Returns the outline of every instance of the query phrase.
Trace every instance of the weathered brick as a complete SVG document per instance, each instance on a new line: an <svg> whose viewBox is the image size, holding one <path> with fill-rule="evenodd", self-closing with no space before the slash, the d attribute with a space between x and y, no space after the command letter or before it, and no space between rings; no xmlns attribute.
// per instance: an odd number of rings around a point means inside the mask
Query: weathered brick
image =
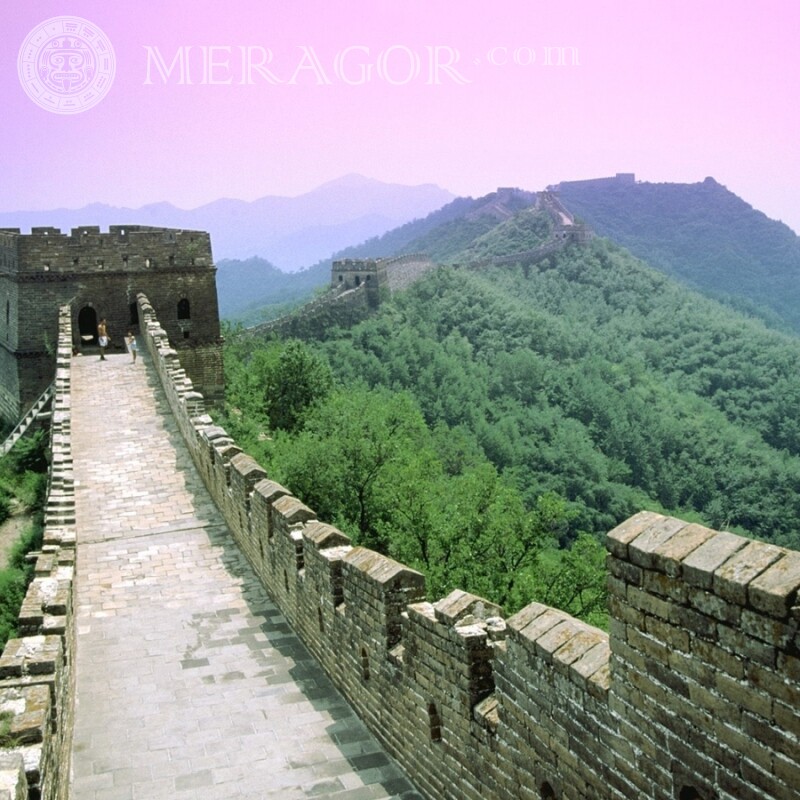
<svg viewBox="0 0 800 800"><path fill-rule="evenodd" d="M713 589L713 578L715 570L734 554L748 543L748 539L726 532L717 532L714 536L708 539L685 558L681 566L681 573L685 581L690 585L698 586L709 590Z"/></svg>
<svg viewBox="0 0 800 800"><path fill-rule="evenodd" d="M610 556L607 560L607 569L611 580L616 579L623 584L628 584L641 587L643 576L642 568L627 561ZM609 583L609 589L616 588L620 595L625 596L618 584L613 584Z"/></svg>
<svg viewBox="0 0 800 800"><path fill-rule="evenodd" d="M655 512L643 511L622 523L607 534L606 543L608 550L614 555L624 560L628 560L628 544L651 526L667 519Z"/></svg>
<svg viewBox="0 0 800 800"><path fill-rule="evenodd" d="M655 568L674 578L680 577L682 572L682 561L691 553L706 541L716 535L716 531L704 527L698 524L690 524L676 531L674 535L659 543L652 551L652 563Z"/></svg>
<svg viewBox="0 0 800 800"><path fill-rule="evenodd" d="M628 542L628 557L631 562L645 569L652 569L654 565L654 551L667 542L681 530L686 527L687 523L681 520L667 517L660 520L649 526L636 537Z"/></svg>
<svg viewBox="0 0 800 800"><path fill-rule="evenodd" d="M794 552L785 552L781 558L761 574L752 580L748 587L748 595L750 603L758 610L775 617L785 618L792 606L796 601L800 584L800 553Z"/></svg>
<svg viewBox="0 0 800 800"><path fill-rule="evenodd" d="M748 584L782 556L783 552L780 548L759 542L749 542L739 551L734 554L723 564L714 571L713 584L713 591L727 600L743 605L747 603Z"/></svg>

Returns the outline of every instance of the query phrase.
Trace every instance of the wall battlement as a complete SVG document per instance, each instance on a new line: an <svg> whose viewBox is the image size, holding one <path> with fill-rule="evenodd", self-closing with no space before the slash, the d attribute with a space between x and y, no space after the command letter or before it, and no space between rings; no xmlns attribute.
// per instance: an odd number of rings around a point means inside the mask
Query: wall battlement
<svg viewBox="0 0 800 800"><path fill-rule="evenodd" d="M199 231L178 230L136 225L114 225L104 234L98 226L85 226L72 229L69 234L64 234L56 227L34 227L30 234L11 234L18 256L15 269L21 276L40 275L47 272L60 273L94 273L106 271L163 269L168 268L211 267L213 263L209 233Z"/></svg>
<svg viewBox="0 0 800 800"><path fill-rule="evenodd" d="M0 658L0 713L7 715L8 730L0 751L0 797L64 800L68 797L72 723L74 634L72 614L76 533L75 528L75 503L71 440L71 315L68 306L60 309L53 411L50 430L51 461L45 508L43 545L35 563L34 576L25 596L18 620L20 638L8 640Z"/></svg>
<svg viewBox="0 0 800 800"><path fill-rule="evenodd" d="M428 797L512 800L646 797L654 800L800 798L800 553L650 512L639 513L608 533L611 626L608 634L536 602L505 620L497 606L459 589L439 600L426 600L424 576L404 565L352 543L279 484L212 421L146 297L137 300L143 336L188 449L237 542L300 637L367 724ZM61 310L51 441L53 456L45 518L45 541L20 617L23 637L9 642L0 658L0 711L8 712L12 739L0 752L0 785L15 786L16 797L67 798L71 724L72 582L76 540L70 435L70 310Z"/></svg>
<svg viewBox="0 0 800 800"><path fill-rule="evenodd" d="M331 288L340 290L353 289L363 286L369 290L377 291L384 288L394 292L404 288L434 266L426 254L415 253L386 258L344 259L332 261L331 278Z"/></svg>
<svg viewBox="0 0 800 800"><path fill-rule="evenodd" d="M209 400L221 399L223 391L222 358L215 275L209 233L135 225L113 225L105 233L97 226L83 226L65 234L55 227L35 227L30 234L0 230L0 416L15 422L51 381L54 368L54 347L58 334L56 323L59 306L69 304L72 312L72 347L75 352L96 352L98 321L106 317L111 337L111 349L122 349L127 329L137 329L136 295L141 291L148 293L194 381L202 388Z"/></svg>
<svg viewBox="0 0 800 800"><path fill-rule="evenodd" d="M237 542L283 613L350 703L425 794L434 799L647 798L656 800L800 798L800 606L800 553L649 512L637 514L607 535L611 624L608 635L554 609L534 603L504 621L499 608L478 597L457 590L441 600L426 600L424 578L417 571L352 543L266 474L205 412L204 398L193 389L147 299L140 295L139 305L145 339L188 449Z"/></svg>

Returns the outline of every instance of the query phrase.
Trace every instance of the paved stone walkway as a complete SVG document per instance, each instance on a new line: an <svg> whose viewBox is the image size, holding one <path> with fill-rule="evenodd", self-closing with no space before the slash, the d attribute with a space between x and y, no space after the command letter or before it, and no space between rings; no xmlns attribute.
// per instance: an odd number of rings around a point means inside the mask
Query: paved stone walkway
<svg viewBox="0 0 800 800"><path fill-rule="evenodd" d="M133 365L128 355L75 357L72 363L73 454L77 488L76 711L72 771L72 796L78 800L112 800L310 798L346 798L354 800L395 797L422 800L321 671L269 599L233 542L189 459L146 353Z"/></svg>

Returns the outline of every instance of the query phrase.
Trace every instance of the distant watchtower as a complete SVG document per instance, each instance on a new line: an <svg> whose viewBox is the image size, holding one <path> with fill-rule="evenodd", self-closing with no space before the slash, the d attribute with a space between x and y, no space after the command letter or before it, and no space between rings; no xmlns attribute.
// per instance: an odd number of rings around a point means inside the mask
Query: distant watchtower
<svg viewBox="0 0 800 800"><path fill-rule="evenodd" d="M16 229L0 229L0 416L15 420L53 379L58 307L67 303L72 309L73 346L75 353L92 352L97 342L97 322L105 316L112 339L110 353L122 346L126 330L138 328L136 295L145 292L178 355L182 365L198 390L213 402L221 400L224 389L222 354L215 276L209 233L132 225L119 225L102 234L97 226L74 228L68 235L55 228L36 227L27 235Z"/></svg>
<svg viewBox="0 0 800 800"><path fill-rule="evenodd" d="M386 259L341 259L333 262L331 282L332 288L347 289L354 289L363 285L368 289L378 290L381 286L385 286L387 282Z"/></svg>

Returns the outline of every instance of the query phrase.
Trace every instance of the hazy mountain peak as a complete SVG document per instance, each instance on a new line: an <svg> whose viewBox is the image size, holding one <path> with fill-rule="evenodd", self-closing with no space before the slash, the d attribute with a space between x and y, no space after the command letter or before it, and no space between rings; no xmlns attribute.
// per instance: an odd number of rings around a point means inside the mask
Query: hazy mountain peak
<svg viewBox="0 0 800 800"><path fill-rule="evenodd" d="M298 197L266 196L251 202L233 199L220 199L189 210L181 209L166 201L148 204L137 209L116 208L100 203L93 203L82 208L0 213L0 227L18 228L26 232L36 226L54 226L65 232L82 225L99 225L102 229L115 224L139 224L209 231L215 259L262 257L283 269L291 270L312 264L347 246L382 234L411 220L421 218L452 200L452 193L433 185L412 186L384 183L352 172Z"/></svg>
<svg viewBox="0 0 800 800"><path fill-rule="evenodd" d="M366 185L378 185L383 183L376 179L366 177L358 173L349 173L338 178L333 179L322 184L311 191L316 191L333 188L342 189L347 189L360 188Z"/></svg>

